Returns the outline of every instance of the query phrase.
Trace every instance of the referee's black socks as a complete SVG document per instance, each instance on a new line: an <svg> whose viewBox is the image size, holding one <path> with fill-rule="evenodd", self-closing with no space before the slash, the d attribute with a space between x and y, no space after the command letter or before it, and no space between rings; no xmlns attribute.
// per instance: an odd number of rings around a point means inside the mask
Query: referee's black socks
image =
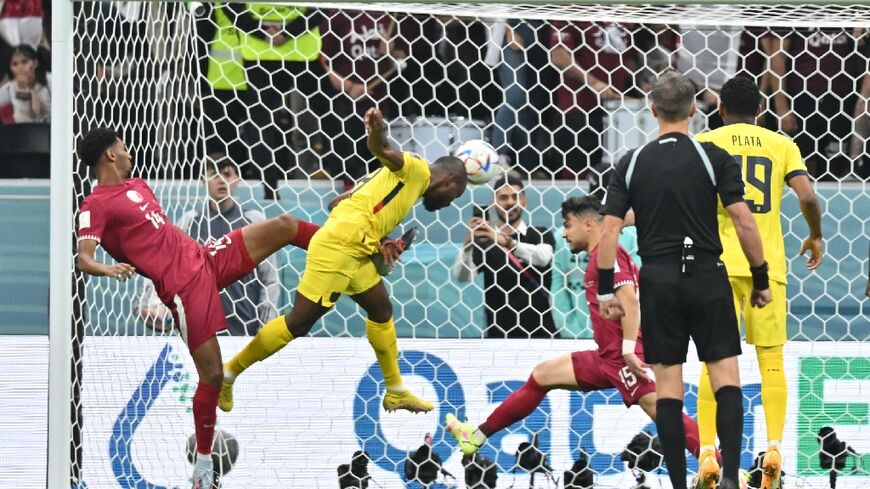
<svg viewBox="0 0 870 489"><path fill-rule="evenodd" d="M682 418L683 414L683 400L666 398L656 400L656 423L658 434L672 485L674 489L686 489L686 439L685 430Z"/></svg>
<svg viewBox="0 0 870 489"><path fill-rule="evenodd" d="M743 431L743 425L744 417L742 401L742 389L737 386L723 386L715 394L717 405L716 423L723 463L722 477L736 483L738 479L739 464Z"/></svg>

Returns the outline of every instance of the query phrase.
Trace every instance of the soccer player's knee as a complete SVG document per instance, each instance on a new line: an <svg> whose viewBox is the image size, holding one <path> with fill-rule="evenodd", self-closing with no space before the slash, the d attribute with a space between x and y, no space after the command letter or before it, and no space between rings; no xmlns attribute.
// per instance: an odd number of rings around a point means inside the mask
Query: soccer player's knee
<svg viewBox="0 0 870 489"><path fill-rule="evenodd" d="M313 326L314 322L308 321L301 321L293 318L289 312L285 317L285 323L293 338L297 338L305 336L309 333Z"/></svg>
<svg viewBox="0 0 870 489"><path fill-rule="evenodd" d="M224 379L223 368L222 364L219 362L212 362L212 363L200 369L199 376L200 374L200 381L211 386L220 386Z"/></svg>
<svg viewBox="0 0 870 489"><path fill-rule="evenodd" d="M756 352L759 363L766 362L783 362L783 346L781 345L769 347L756 346Z"/></svg>
<svg viewBox="0 0 870 489"><path fill-rule="evenodd" d="M532 372L532 376L540 386L546 388L553 384L555 363L555 360L547 360L535 366Z"/></svg>
<svg viewBox="0 0 870 489"><path fill-rule="evenodd" d="M368 318L372 321L380 323L384 323L389 322L393 315L392 304L387 300L385 303L381 303L371 308L371 310L367 311Z"/></svg>

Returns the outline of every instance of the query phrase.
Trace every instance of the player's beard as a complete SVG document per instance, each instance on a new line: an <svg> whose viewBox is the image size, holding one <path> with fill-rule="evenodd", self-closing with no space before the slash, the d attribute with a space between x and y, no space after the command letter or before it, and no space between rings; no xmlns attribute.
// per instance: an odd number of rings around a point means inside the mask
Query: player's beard
<svg viewBox="0 0 870 489"><path fill-rule="evenodd" d="M428 211L433 212L445 207L438 199L429 195L424 195L423 200L423 204L424 208Z"/></svg>

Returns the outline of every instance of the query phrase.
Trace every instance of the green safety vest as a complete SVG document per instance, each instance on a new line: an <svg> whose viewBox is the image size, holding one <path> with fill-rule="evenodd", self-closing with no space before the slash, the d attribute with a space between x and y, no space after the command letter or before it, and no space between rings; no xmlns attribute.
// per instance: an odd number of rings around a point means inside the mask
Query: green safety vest
<svg viewBox="0 0 870 489"><path fill-rule="evenodd" d="M240 48L241 40L241 34L223 11L220 4L214 4L214 19L216 26L215 36L209 48L209 53L207 78L212 88L219 90L247 90L248 86Z"/></svg>
<svg viewBox="0 0 870 489"><path fill-rule="evenodd" d="M318 26L294 38L292 36L286 43L280 46L272 46L270 41L240 32L242 58L247 61L312 61L317 59L321 50L322 39ZM300 16L305 14L308 9L304 7L256 3L248 3L247 8L250 13L264 23L275 22L283 24L290 22Z"/></svg>

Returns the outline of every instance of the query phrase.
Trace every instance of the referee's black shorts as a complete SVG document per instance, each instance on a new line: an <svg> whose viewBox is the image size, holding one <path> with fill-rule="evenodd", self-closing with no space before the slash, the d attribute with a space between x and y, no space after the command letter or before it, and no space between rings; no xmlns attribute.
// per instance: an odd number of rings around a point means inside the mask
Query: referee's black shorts
<svg viewBox="0 0 870 489"><path fill-rule="evenodd" d="M650 263L645 259L640 273L639 290L645 360L651 364L675 365L685 363L690 336L695 343L699 359L706 363L741 354L740 338L730 284L724 264L716 259L696 263L693 275L682 275L679 263L654 261Z"/></svg>

